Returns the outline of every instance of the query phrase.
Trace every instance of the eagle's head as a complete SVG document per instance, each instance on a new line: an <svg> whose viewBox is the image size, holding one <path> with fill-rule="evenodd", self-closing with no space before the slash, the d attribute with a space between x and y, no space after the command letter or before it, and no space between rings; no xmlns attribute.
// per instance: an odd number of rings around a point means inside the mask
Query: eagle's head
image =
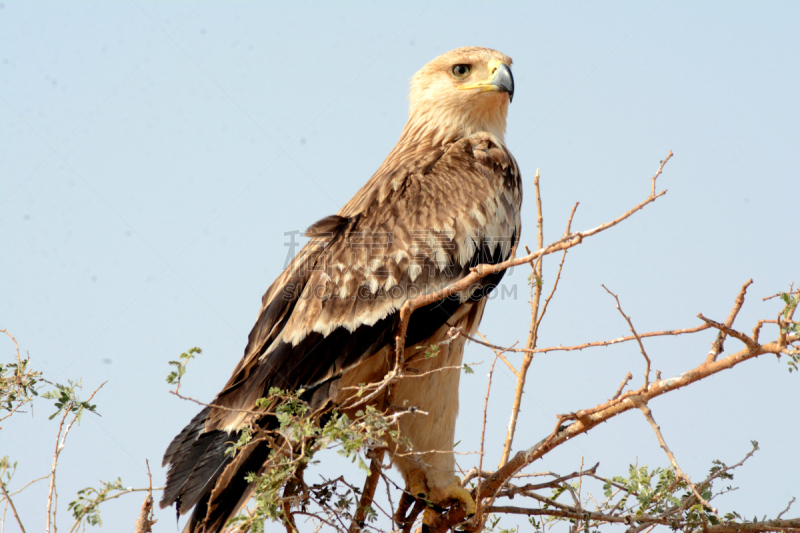
<svg viewBox="0 0 800 533"><path fill-rule="evenodd" d="M425 132L439 142L453 140L482 130L493 134L503 141L508 105L513 98L514 86L513 78L510 68L512 61L508 56L491 49L476 47L466 47L453 50L438 57L426 65L412 77L410 95L410 122L434 130Z"/></svg>

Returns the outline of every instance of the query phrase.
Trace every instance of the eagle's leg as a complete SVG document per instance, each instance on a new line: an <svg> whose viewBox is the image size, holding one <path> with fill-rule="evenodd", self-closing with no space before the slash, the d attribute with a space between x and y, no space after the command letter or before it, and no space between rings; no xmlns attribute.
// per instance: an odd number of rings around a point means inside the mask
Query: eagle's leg
<svg viewBox="0 0 800 533"><path fill-rule="evenodd" d="M447 502L456 502L464 507L467 517L473 516L476 511L476 505L469 491L462 487L460 479L456 476L452 484L442 489L430 491L429 495L429 499L441 505ZM423 515L423 525L433 526L438 522L441 513L433 507L427 506Z"/></svg>
<svg viewBox="0 0 800 533"><path fill-rule="evenodd" d="M453 482L449 485L429 490L427 484L425 473L422 469L415 469L407 472L407 486L395 516L395 521L404 526L407 520L405 513L412 499L416 498L427 502L423 515L423 526L433 527L438 523L442 510L454 502L458 505L462 505L468 518L476 513L476 505L469 491L462 487L460 478L454 475ZM427 531L424 527L422 531Z"/></svg>
<svg viewBox="0 0 800 533"><path fill-rule="evenodd" d="M408 473L407 490L414 496L418 498L422 498L426 497L428 493L428 489L425 474L422 469L414 469Z"/></svg>
<svg viewBox="0 0 800 533"><path fill-rule="evenodd" d="M442 489L434 490L430 492L429 496L434 501L444 502L449 501L456 501L463 505L466 511L466 516L471 516L475 514L476 510L476 504L469 491L461 486L461 482L459 477L455 476L452 484Z"/></svg>
<svg viewBox="0 0 800 533"><path fill-rule="evenodd" d="M426 414L412 413L400 418L398 425L400 436L409 442L409 450L401 449L394 453L394 462L404 477L407 489L413 496L433 504L426 507L423 519L424 524L433 525L433 520L441 511L455 503L462 506L468 516L476 512L475 502L456 476L455 456L453 450L458 409L458 392L465 338L461 337L446 343L451 325L472 334L480 318L485 304L484 300L471 305L467 305L449 322L428 339L406 350L407 371L416 375L414 379L401 380L397 385L395 403L401 406L415 406ZM435 357L423 358L418 356L424 348L433 344L439 345L439 349Z"/></svg>
<svg viewBox="0 0 800 533"><path fill-rule="evenodd" d="M474 515L476 509L476 505L469 491L462 487L460 478L455 475L453 483L444 487L436 488L428 490L424 471L420 469L415 469L408 473L408 484L407 491L414 496L421 499L427 499L438 505L443 505L451 501L457 501L463 505L468 516Z"/></svg>

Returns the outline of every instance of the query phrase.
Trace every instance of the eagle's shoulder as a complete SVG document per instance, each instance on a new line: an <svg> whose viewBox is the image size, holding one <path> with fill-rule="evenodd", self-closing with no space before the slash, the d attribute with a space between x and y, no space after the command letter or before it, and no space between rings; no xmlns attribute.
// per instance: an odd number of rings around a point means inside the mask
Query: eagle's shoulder
<svg viewBox="0 0 800 533"><path fill-rule="evenodd" d="M358 214L374 213L392 203L431 200L430 196L419 195L420 189L441 194L449 187L473 187L477 185L479 191L485 191L487 186L502 186L519 197L517 202L521 204L521 185L519 169L513 156L501 140L490 132L479 132L442 145L428 146L409 145L391 154L371 178L337 214L348 218Z"/></svg>
<svg viewBox="0 0 800 533"><path fill-rule="evenodd" d="M479 132L461 140L470 148L475 167L489 173L491 179L498 180L503 186L521 193L521 178L519 168L515 159L503 142L493 134L486 132Z"/></svg>

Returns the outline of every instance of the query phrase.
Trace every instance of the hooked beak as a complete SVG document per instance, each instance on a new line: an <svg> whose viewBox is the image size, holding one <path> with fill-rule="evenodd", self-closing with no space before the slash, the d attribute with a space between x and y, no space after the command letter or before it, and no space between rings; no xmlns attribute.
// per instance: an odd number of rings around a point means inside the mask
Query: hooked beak
<svg viewBox="0 0 800 533"><path fill-rule="evenodd" d="M491 76L488 80L470 85L457 87L462 90L471 89L478 89L482 91L501 91L509 94L509 102L513 101L514 87L514 83L513 76L509 67L505 63L492 59L488 65Z"/></svg>

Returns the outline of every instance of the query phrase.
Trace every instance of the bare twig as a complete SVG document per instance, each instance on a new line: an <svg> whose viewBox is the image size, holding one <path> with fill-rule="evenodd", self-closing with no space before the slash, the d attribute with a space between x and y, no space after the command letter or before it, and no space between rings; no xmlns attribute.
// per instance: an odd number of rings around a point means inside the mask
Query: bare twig
<svg viewBox="0 0 800 533"><path fill-rule="evenodd" d="M60 438L64 422L70 412L70 408L66 408L59 424L56 441L56 446L51 467L50 482L48 490L46 528L46 533L51 532L51 523L52 511L51 512L55 483L55 477L57 464L62 445Z"/></svg>
<svg viewBox="0 0 800 533"><path fill-rule="evenodd" d="M558 285L567 251L564 249L555 280L551 291L540 311L540 303L543 285L542 272L542 256L535 263L531 262L532 270L532 283L535 288L535 294L531 302L531 321L525 354L520 371L517 375L517 381L511 415L500 463L500 466L504 465L507 461L511 451L521 404L527 373L533 359L533 350L537 347L539 329L542 319ZM543 221L540 190L539 185L539 175L538 170L534 180L537 201L538 241L539 248L543 249ZM569 216L564 237L570 234L572 221L579 203L576 203Z"/></svg>
<svg viewBox="0 0 800 533"><path fill-rule="evenodd" d="M10 493L10 496L14 496L20 493L30 486L38 482L49 478L49 475L46 475L32 480L22 487L13 492Z"/></svg>
<svg viewBox="0 0 800 533"><path fill-rule="evenodd" d="M673 453L667 445L659 426L656 422L651 411L645 402L641 402L638 406L653 429L657 437L661 447L667 455L679 479L683 479L689 487L696 498L702 505L710 509L721 522L723 520L719 515L717 509L712 506L699 492L696 486L682 470L676 460Z"/></svg>
<svg viewBox="0 0 800 533"><path fill-rule="evenodd" d="M778 514L776 518L777 519L781 519L782 516L787 512L788 512L792 505L796 500L796 499L797 498L793 497L792 498L788 503L785 509Z"/></svg>
<svg viewBox="0 0 800 533"><path fill-rule="evenodd" d="M749 347L756 347L758 343L746 335L735 330L724 324L712 320L705 317L700 313L698 317L712 327L716 328L722 332L739 340Z"/></svg>
<svg viewBox="0 0 800 533"><path fill-rule="evenodd" d="M735 301L735 303L725 323L728 328L732 327L736 317L744 303L746 290L753 282L752 278L744 283ZM724 348L724 342L727 336L725 331L720 330L716 339L712 345L712 348L709 353L707 359L709 362L714 361L723 350Z"/></svg>
<svg viewBox="0 0 800 533"><path fill-rule="evenodd" d="M216 404L209 404L190 397L185 396L174 390L169 390L168 392L183 400L189 401L205 407L209 407L222 410L262 416L266 414L271 414L266 411L256 411L244 409L234 408Z"/></svg>
<svg viewBox="0 0 800 533"><path fill-rule="evenodd" d="M6 500L10 506L13 514L19 526L22 533L26 533L23 525L13 502L6 490L5 484L0 481L0 491L1 489Z"/></svg>
<svg viewBox="0 0 800 533"><path fill-rule="evenodd" d="M479 335L484 342L482 342L472 338L467 335L462 333L462 335L469 339L482 345L488 347L494 351L496 355L500 358L515 375L515 376L519 377L519 373L516 369L507 359L503 354L503 351L508 351L508 349L503 349L499 347L488 342L485 336L478 331L477 330L477 335Z"/></svg>
<svg viewBox="0 0 800 533"><path fill-rule="evenodd" d="M483 412L483 418L481 434L480 449L478 471L482 471L484 453L486 425L488 408L488 403L491 389L493 373L498 356L496 356L492 362L488 376L488 380ZM476 503L475 523L479 524L483 524L481 502L479 499ZM478 492L480 492L480 486L482 481L482 477L478 477Z"/></svg>
<svg viewBox="0 0 800 533"><path fill-rule="evenodd" d="M670 150L669 154L664 160L660 162L660 165L656 173L652 178L651 189L651 197L655 195L656 180L661 173L664 167L669 160L673 155L672 151Z"/></svg>
<svg viewBox="0 0 800 533"><path fill-rule="evenodd" d="M548 482L536 484L529 484L517 487L511 486L499 492L497 497L505 497L537 490L558 488L566 481L583 476L594 476L599 465L599 462L587 470L577 471L570 474L558 477Z"/></svg>
<svg viewBox="0 0 800 533"><path fill-rule="evenodd" d="M494 506L487 509L487 512L513 514L519 514L531 516L549 516L573 519L588 519L611 523L630 524L635 522L651 524L668 524L668 519L660 519L646 515L638 517L631 515L619 516L580 510L546 509L531 509L508 506Z"/></svg>
<svg viewBox="0 0 800 533"><path fill-rule="evenodd" d="M621 305L618 296L609 290L605 285L600 285L616 300L616 307L620 313L626 320L633 335L637 341L640 348L640 351L646 362L646 366L644 378L644 388L648 387L650 382L649 380L650 376L651 361L646 352L640 337L636 331L629 316L625 315L624 311L621 309Z"/></svg>
<svg viewBox="0 0 800 533"><path fill-rule="evenodd" d="M637 336L633 336L622 337L606 341L597 341L571 346L560 346L540 348L531 351L534 353L543 353L555 351L580 351L587 348L608 346L630 341L637 340ZM705 324L692 328L643 333L638 335L638 339L661 336L675 336L700 332L713 327L709 324ZM518 349L513 351L523 351Z"/></svg>
<svg viewBox="0 0 800 533"><path fill-rule="evenodd" d="M553 285L550 293L546 299L536 323L537 330L554 295L559 283L566 255L568 250L564 249L562 256ZM577 201L572 210L568 219L565 235L569 234L571 230L572 221L579 204Z"/></svg>
<svg viewBox="0 0 800 533"><path fill-rule="evenodd" d="M520 371L517 375L517 380L514 399L503 452L500 462L500 467L506 462L511 448L521 405L523 391L527 373L533 359L533 353L526 351L521 366ZM537 343L538 333L538 315L543 283L543 258L539 257L537 261L531 261L531 289L533 293L531 300L531 315L529 333L526 343L526 350L534 349ZM537 209L537 241L539 249L543 249L543 215L539 181L540 177L538 168L534 180ZM530 250L525 249L530 255Z"/></svg>
<svg viewBox="0 0 800 533"><path fill-rule="evenodd" d="M148 493L144 501L138 518L135 525L135 533L152 533L152 526L158 521L153 519L153 514L152 477L149 467L149 460L146 459L146 464L149 482L148 485Z"/></svg>
<svg viewBox="0 0 800 533"><path fill-rule="evenodd" d="M626 376L620 385L619 389L617 391L611 399L611 400L615 400L618 399L627 384L632 378L632 375L629 371Z"/></svg>

